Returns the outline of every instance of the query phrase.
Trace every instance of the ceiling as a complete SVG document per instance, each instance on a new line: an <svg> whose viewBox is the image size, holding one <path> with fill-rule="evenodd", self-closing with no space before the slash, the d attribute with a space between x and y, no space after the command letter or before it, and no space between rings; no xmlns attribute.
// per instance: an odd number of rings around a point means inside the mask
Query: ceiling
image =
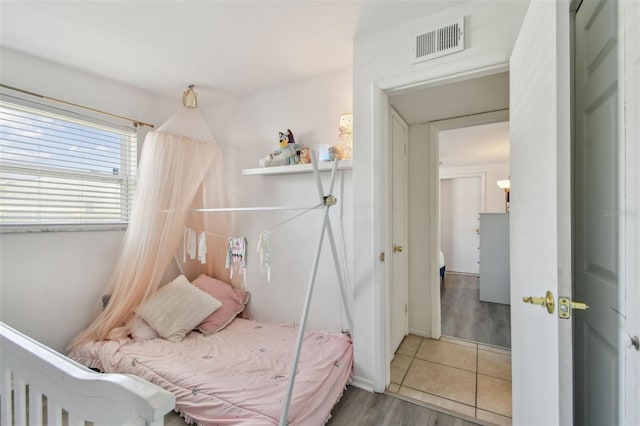
<svg viewBox="0 0 640 426"><path fill-rule="evenodd" d="M509 72L504 72L483 77L465 80L454 83L425 88L406 91L396 94L390 94L389 99L391 104L407 123L411 125L485 112L507 109L509 108Z"/></svg>
<svg viewBox="0 0 640 426"><path fill-rule="evenodd" d="M439 146L441 167L450 167L509 162L509 122L501 122L443 131L439 132Z"/></svg>
<svg viewBox="0 0 640 426"><path fill-rule="evenodd" d="M0 45L118 81L158 94L173 97L189 84L196 84L198 92L235 96L349 67L353 61L353 40L469 1L465 0L382 1L376 0L344 1L325 0L251 1L238 0L170 1L25 1L1 0L0 5ZM410 125L452 117L508 108L508 72L441 86L410 90L390 95L390 102ZM479 140L480 132L474 132L474 146L498 156L488 162L499 162L505 151L489 142L501 137L486 136L486 141ZM443 149L444 156L449 149L459 161L476 161L476 159L462 160L460 153L475 151L460 147L461 142L450 142ZM458 137L456 131L452 131L452 138ZM506 154L508 160L508 130Z"/></svg>
<svg viewBox="0 0 640 426"><path fill-rule="evenodd" d="M278 1L45 1L4 1L0 3L0 45L106 77L156 93L172 96L189 84L196 84L199 91L210 90L229 95L239 95L294 80L315 76L352 65L354 38L376 32L466 2L449 0L407 1L310 1L300 0Z"/></svg>
<svg viewBox="0 0 640 426"><path fill-rule="evenodd" d="M411 89L389 95L390 103L409 125L418 124L500 110L509 109L509 72L504 72L482 77L420 89ZM440 161L442 167L450 167L509 162L509 127L508 122L462 128L440 132Z"/></svg>

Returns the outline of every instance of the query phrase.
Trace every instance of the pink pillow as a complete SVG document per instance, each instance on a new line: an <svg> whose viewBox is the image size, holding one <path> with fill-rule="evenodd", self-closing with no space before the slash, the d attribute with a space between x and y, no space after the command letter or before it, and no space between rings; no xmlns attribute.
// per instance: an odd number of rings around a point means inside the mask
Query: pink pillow
<svg viewBox="0 0 640 426"><path fill-rule="evenodd" d="M225 327L240 313L244 310L246 304L248 303L250 294L240 289L235 289L230 285L214 278L202 274L191 283L221 302L222 306L215 311L202 321L197 329L205 334L212 334L221 330Z"/></svg>

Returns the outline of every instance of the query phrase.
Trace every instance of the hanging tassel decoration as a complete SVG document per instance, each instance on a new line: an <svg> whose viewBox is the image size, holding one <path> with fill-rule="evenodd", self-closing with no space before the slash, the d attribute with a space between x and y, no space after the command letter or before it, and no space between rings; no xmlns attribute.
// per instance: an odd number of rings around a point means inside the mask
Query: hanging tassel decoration
<svg viewBox="0 0 640 426"><path fill-rule="evenodd" d="M270 231L266 230L260 233L257 247L257 251L259 254L261 273L267 273L267 280L270 284L270 261L271 239Z"/></svg>
<svg viewBox="0 0 640 426"><path fill-rule="evenodd" d="M204 231L202 231L198 239L198 258L201 264L205 264L206 262L207 250L207 246L206 235Z"/></svg>
<svg viewBox="0 0 640 426"><path fill-rule="evenodd" d="M243 286L246 287L246 275L247 253L247 237L235 237L233 238L229 238L228 243L225 267L230 270L230 278L233 279L234 269L236 267L240 269L240 273L244 275Z"/></svg>

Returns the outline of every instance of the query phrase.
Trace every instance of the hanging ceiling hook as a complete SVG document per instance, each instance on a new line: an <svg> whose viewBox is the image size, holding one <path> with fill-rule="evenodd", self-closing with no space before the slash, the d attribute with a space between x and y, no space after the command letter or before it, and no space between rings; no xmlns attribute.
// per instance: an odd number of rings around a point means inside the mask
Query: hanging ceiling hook
<svg viewBox="0 0 640 426"><path fill-rule="evenodd" d="M196 108L197 106L197 94L194 90L195 85L191 84L192 85L189 85L187 90L183 92L182 99L183 104L185 107L192 108Z"/></svg>

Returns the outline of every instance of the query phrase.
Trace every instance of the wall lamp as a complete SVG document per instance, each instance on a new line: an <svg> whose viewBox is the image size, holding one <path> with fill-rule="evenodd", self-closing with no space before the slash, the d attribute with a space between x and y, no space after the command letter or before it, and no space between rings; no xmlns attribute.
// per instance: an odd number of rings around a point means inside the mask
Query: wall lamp
<svg viewBox="0 0 640 426"><path fill-rule="evenodd" d="M497 186L505 191L505 212L509 212L510 207L509 205L510 183L510 179L504 179L506 180L501 180L497 181Z"/></svg>

